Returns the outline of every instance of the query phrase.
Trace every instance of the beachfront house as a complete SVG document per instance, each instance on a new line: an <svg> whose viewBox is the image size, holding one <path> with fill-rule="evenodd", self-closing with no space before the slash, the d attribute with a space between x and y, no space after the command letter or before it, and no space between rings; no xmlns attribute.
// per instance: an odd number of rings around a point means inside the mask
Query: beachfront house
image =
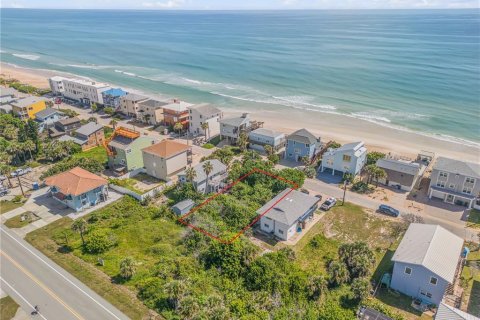
<svg viewBox="0 0 480 320"><path fill-rule="evenodd" d="M35 120L38 124L38 129L39 133L41 133L47 129L53 126L55 122L67 118L64 113L56 109L51 108L47 108L41 111L40 111L35 114Z"/></svg>
<svg viewBox="0 0 480 320"><path fill-rule="evenodd" d="M279 132L269 129L263 128L259 128L254 130L249 133L249 147L256 150L263 151L266 145L272 146L273 150L277 151L284 147L286 143L286 137L284 133Z"/></svg>
<svg viewBox="0 0 480 320"><path fill-rule="evenodd" d="M77 212L92 207L101 202L105 201L108 197L108 181L105 179L79 167L76 167L72 169L47 178L45 180L45 184L50 187L49 192L53 199L71 208Z"/></svg>
<svg viewBox="0 0 480 320"><path fill-rule="evenodd" d="M115 110L119 110L120 108L121 97L122 97L128 94L129 93L125 91L120 88L112 88L102 92L103 103L105 107L109 107L114 109Z"/></svg>
<svg viewBox="0 0 480 320"><path fill-rule="evenodd" d="M52 138L57 138L62 136L66 134L70 135L74 131L80 127L82 126L81 121L80 119L76 117L71 117L73 118L67 118L56 121L53 126L49 128L49 136Z"/></svg>
<svg viewBox="0 0 480 320"><path fill-rule="evenodd" d="M220 134L220 125L219 121L223 118L223 114L220 109L212 105L207 103L202 103L204 104L199 104L188 107L189 115L189 131L192 135L196 136L201 135L205 135L207 140ZM208 125L208 129L205 130L201 128L206 122Z"/></svg>
<svg viewBox="0 0 480 320"><path fill-rule="evenodd" d="M479 318L461 310L451 306L443 302L441 302L437 309L437 311L435 315L434 320L480 320L480 318Z"/></svg>
<svg viewBox="0 0 480 320"><path fill-rule="evenodd" d="M17 90L13 88L8 87L0 86L0 106L6 105L14 101L21 96Z"/></svg>
<svg viewBox="0 0 480 320"><path fill-rule="evenodd" d="M62 82L63 82L64 90L63 94L64 98L75 101L79 102L83 107L89 107L93 104L102 105L104 104L102 92L110 89L110 86L106 84L84 79L69 79L65 78Z"/></svg>
<svg viewBox="0 0 480 320"><path fill-rule="evenodd" d="M140 136L139 132L134 131L124 128L117 128L113 137L107 144L107 153L109 160L109 168L113 170L117 174L123 174L130 171L142 168L144 167L142 152L143 149L154 144L156 139Z"/></svg>
<svg viewBox="0 0 480 320"><path fill-rule="evenodd" d="M419 298L423 303L430 304L434 304L438 306L449 286L454 283L461 269L461 256L464 240L439 225L433 225L416 223L412 223L409 227L394 254L392 258L394 265L390 287L413 298Z"/></svg>
<svg viewBox="0 0 480 320"><path fill-rule="evenodd" d="M145 123L153 125L160 125L164 120L164 112L163 107L167 105L168 103L160 101L153 99L148 99L138 103L139 109L137 112L137 119Z"/></svg>
<svg viewBox="0 0 480 320"><path fill-rule="evenodd" d="M263 215L260 219L260 229L268 234L272 234L282 240L289 240L296 234L304 229L309 220L313 217L314 213L317 209L320 199L301 192L294 189L287 188L272 199L255 212L259 215Z"/></svg>
<svg viewBox="0 0 480 320"><path fill-rule="evenodd" d="M429 198L437 198L447 203L461 205L470 208L476 208L480 209L480 164L467 162L443 157L439 157L433 167L430 179Z"/></svg>
<svg viewBox="0 0 480 320"><path fill-rule="evenodd" d="M177 216L181 216L187 213L195 206L195 202L191 199L186 199L184 200L179 202L173 206L172 205L172 210Z"/></svg>
<svg viewBox="0 0 480 320"><path fill-rule="evenodd" d="M148 97L141 95L132 93L128 93L128 94L121 97L120 100L120 108L118 111L130 117L134 117L135 118L137 117L137 113L140 109L139 103L140 103L149 99Z"/></svg>
<svg viewBox="0 0 480 320"><path fill-rule="evenodd" d="M80 127L74 132L72 136L68 135L65 135L59 138L59 141L72 141L77 144L81 146L82 152L98 146L103 146L105 140L104 131L104 127L94 122L88 122L88 123Z"/></svg>
<svg viewBox="0 0 480 320"><path fill-rule="evenodd" d="M302 160L303 157L308 157L311 161L316 154L321 148L321 140L305 129L300 129L289 135L287 138L286 148L284 158L288 160L292 160L297 162Z"/></svg>
<svg viewBox="0 0 480 320"><path fill-rule="evenodd" d="M400 190L407 191L411 191L417 182L421 177L426 167L424 166L422 162L415 162L407 160L399 159L387 158L377 160L376 165L385 171L386 177L378 180L379 183L389 186L394 187Z"/></svg>
<svg viewBox="0 0 480 320"><path fill-rule="evenodd" d="M171 176L185 169L187 165L191 163L191 147L185 144L171 140L166 139L158 143L142 149L143 162L147 174L151 176L165 181L169 180Z"/></svg>
<svg viewBox="0 0 480 320"><path fill-rule="evenodd" d="M191 182L197 191L197 192L206 193L217 192L224 187L224 184L227 178L227 167L223 163L216 159L208 160L212 166L212 170L209 175L207 184L207 177L205 172L203 166L206 161L201 162L195 166L193 168L196 174L192 181L189 181L184 170L178 176L179 183L184 183Z"/></svg>
<svg viewBox="0 0 480 320"><path fill-rule="evenodd" d="M219 121L220 125L220 133L221 139L227 139L228 142L235 144L240 136L242 132L248 135L251 130L252 124L248 113L244 113L240 116L227 118L224 118Z"/></svg>
<svg viewBox="0 0 480 320"><path fill-rule="evenodd" d="M12 107L12 111L14 115L23 120L33 119L35 118L35 114L45 109L46 109L46 103L47 99L42 97L33 96L29 96L24 98L16 100L10 103Z"/></svg>
<svg viewBox="0 0 480 320"><path fill-rule="evenodd" d="M189 114L188 107L192 106L192 104L176 99L174 99L173 102L163 106L164 125L174 127L176 123L181 123L184 129L188 128L189 120Z"/></svg>
<svg viewBox="0 0 480 320"><path fill-rule="evenodd" d="M63 81L69 79L64 77L59 76L55 76L48 79L50 88L53 95L56 96L61 96L64 94L65 90L64 82Z"/></svg>
<svg viewBox="0 0 480 320"><path fill-rule="evenodd" d="M367 150L363 141L358 141L360 142L349 143L334 149L330 148L323 154L320 171L331 170L332 174L339 173L343 174L348 173L354 176L358 175L366 162Z"/></svg>

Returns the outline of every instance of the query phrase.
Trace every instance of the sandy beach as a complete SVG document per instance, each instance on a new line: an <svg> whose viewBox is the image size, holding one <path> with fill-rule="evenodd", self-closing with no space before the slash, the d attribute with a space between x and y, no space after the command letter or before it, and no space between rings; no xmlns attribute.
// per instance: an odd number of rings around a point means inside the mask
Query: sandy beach
<svg viewBox="0 0 480 320"><path fill-rule="evenodd" d="M344 143L361 140L365 142L370 150L375 150L413 158L421 151L428 151L433 152L438 156L444 156L474 162L480 162L480 148L476 146L471 146L421 134L386 127L366 121L345 116L333 114L299 110L285 107L274 111L268 110L252 110L246 105L244 110L233 111L223 108L225 118L226 117L243 112L249 112L252 119L265 122L264 127L287 133L290 133L301 128L306 128L326 142L332 140ZM2 63L0 72L3 77L17 79L25 83L40 87L48 87L48 77L62 74L54 71L18 68Z"/></svg>

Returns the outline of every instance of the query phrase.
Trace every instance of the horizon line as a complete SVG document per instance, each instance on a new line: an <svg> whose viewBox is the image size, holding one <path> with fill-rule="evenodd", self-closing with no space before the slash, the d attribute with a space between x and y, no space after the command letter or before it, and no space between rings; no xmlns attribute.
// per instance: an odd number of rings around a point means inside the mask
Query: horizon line
<svg viewBox="0 0 480 320"><path fill-rule="evenodd" d="M396 11L400 10L419 11L446 10L479 10L480 13L480 6L478 7L469 7L461 8L463 7L453 8L446 7L432 8L413 8L409 7L403 8L292 8L288 9L282 8L276 9L272 8L256 9L239 8L237 9L198 9L166 8L44 8L28 7L24 8L12 7L0 7L0 10L4 9L25 10L70 10L87 11L92 10L127 11L166 11L170 12L181 11L253 11L323 11Z"/></svg>

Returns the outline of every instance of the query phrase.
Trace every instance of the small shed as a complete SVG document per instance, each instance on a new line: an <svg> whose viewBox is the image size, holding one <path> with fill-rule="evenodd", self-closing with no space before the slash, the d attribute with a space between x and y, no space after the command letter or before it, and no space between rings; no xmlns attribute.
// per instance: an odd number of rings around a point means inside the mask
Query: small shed
<svg viewBox="0 0 480 320"><path fill-rule="evenodd" d="M183 215L187 213L194 207L195 203L194 201L190 199L186 199L186 200L181 201L176 204L173 206L172 207L173 212L177 215Z"/></svg>

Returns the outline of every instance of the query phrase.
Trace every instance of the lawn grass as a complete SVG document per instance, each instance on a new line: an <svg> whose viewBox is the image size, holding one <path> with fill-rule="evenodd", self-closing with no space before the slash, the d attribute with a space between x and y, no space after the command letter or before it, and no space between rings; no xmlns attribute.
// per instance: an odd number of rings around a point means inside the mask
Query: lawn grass
<svg viewBox="0 0 480 320"><path fill-rule="evenodd" d="M470 210L467 221L467 227L478 229L480 229L480 210L473 209L471 210Z"/></svg>
<svg viewBox="0 0 480 320"><path fill-rule="evenodd" d="M73 158L77 159L81 159L85 158L94 159L100 162L105 164L108 162L108 158L107 153L104 147L100 146L87 150L73 155Z"/></svg>
<svg viewBox="0 0 480 320"><path fill-rule="evenodd" d="M10 296L6 296L6 297L0 299L0 319L4 320L8 320L12 319L15 315L19 306Z"/></svg>
<svg viewBox="0 0 480 320"><path fill-rule="evenodd" d="M138 181L138 180L132 178L118 179L111 178L108 182L119 186L134 192L138 194L139 195L141 195L146 192L141 190L137 188L136 189L136 185Z"/></svg>
<svg viewBox="0 0 480 320"><path fill-rule="evenodd" d="M464 293L463 297L462 306L466 307L468 313L480 317L480 250L474 250L479 245L470 243L466 245L473 250L470 253L467 258L467 262L462 271L461 278L461 283L464 288Z"/></svg>
<svg viewBox="0 0 480 320"><path fill-rule="evenodd" d="M30 212L26 212L21 214L20 214L9 219L5 221L4 225L8 227L9 228L21 228L25 226L34 221L33 218L33 214ZM26 215L26 219L22 221L21 217L25 215Z"/></svg>
<svg viewBox="0 0 480 320"><path fill-rule="evenodd" d="M20 207L23 206L23 202L15 202L8 200L1 200L0 203L0 214L3 214L7 212L11 211Z"/></svg>

